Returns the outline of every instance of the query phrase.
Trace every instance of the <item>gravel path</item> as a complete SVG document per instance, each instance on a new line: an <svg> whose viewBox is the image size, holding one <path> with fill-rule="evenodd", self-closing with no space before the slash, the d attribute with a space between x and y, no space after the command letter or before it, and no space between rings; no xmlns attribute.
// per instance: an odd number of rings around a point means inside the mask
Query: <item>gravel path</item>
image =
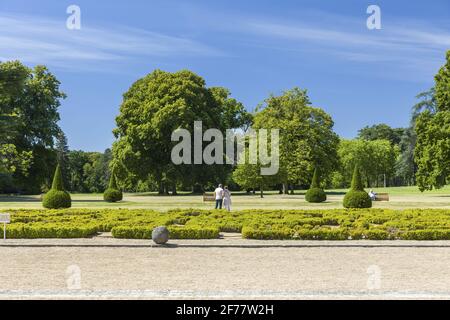
<svg viewBox="0 0 450 320"><path fill-rule="evenodd" d="M166 247L151 246L149 241L112 239L107 237L98 237L93 239L37 240L12 240L0 241L1 270L0 275L0 299L13 298L150 298L279 298L283 299L338 298L425 298L433 299L450 298L450 241L339 241L252 241L229 237L219 240L193 241L184 240L173 241Z"/></svg>

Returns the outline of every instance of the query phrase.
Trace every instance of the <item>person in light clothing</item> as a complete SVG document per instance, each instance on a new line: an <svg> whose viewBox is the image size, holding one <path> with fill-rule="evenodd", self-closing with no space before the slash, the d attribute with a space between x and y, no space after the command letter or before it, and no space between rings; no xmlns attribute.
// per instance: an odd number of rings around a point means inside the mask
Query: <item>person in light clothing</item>
<svg viewBox="0 0 450 320"><path fill-rule="evenodd" d="M374 201L376 200L376 193L372 190L370 190L369 195L369 196L373 202Z"/></svg>
<svg viewBox="0 0 450 320"><path fill-rule="evenodd" d="M215 189L214 194L215 192L215 200L216 202L215 209L222 209L222 205L224 193L224 191L222 187L222 184L218 184L220 185Z"/></svg>
<svg viewBox="0 0 450 320"><path fill-rule="evenodd" d="M231 193L228 188L229 187L225 186L223 194L224 194L223 199L223 204L225 208L227 211L231 211Z"/></svg>

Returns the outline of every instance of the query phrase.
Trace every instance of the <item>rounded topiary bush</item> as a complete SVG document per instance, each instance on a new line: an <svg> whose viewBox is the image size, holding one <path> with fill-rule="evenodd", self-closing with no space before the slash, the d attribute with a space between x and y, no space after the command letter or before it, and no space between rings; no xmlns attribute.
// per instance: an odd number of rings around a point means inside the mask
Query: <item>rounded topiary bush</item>
<svg viewBox="0 0 450 320"><path fill-rule="evenodd" d="M318 203L326 201L327 197L326 194L323 189L319 188L311 188L306 192L305 197L306 201L313 203Z"/></svg>
<svg viewBox="0 0 450 320"><path fill-rule="evenodd" d="M106 189L103 196L105 201L110 202L117 202L122 200L123 198L123 194L120 190L116 189L109 188L107 189Z"/></svg>
<svg viewBox="0 0 450 320"><path fill-rule="evenodd" d="M105 190L104 195L104 200L108 202L117 202L122 200L123 198L123 194L121 190L120 191L117 185L114 172L111 175L110 181L108 189Z"/></svg>
<svg viewBox="0 0 450 320"><path fill-rule="evenodd" d="M345 208L372 208L372 201L369 195L364 190L362 182L360 175L359 169L356 165L355 167L352 180L351 188L349 192L348 191L344 198L343 204Z"/></svg>
<svg viewBox="0 0 450 320"><path fill-rule="evenodd" d="M59 164L58 164L56 168L54 177L52 187L48 193L44 195L43 200L43 205L45 208L52 209L71 208L71 198L69 193L64 190L64 186L62 178L61 170Z"/></svg>
<svg viewBox="0 0 450 320"><path fill-rule="evenodd" d="M71 198L70 194L65 191L53 190L52 188L43 198L43 206L46 208L51 209L70 208L71 206Z"/></svg>
<svg viewBox="0 0 450 320"><path fill-rule="evenodd" d="M343 204L345 208L371 208L372 206L372 202L368 194L364 191L359 191L351 190L345 195Z"/></svg>
<svg viewBox="0 0 450 320"><path fill-rule="evenodd" d="M310 189L306 192L305 196L305 200L308 202L315 203L320 203L326 201L327 197L326 194L322 188L320 188L319 174L317 168L316 168L314 172L314 173Z"/></svg>

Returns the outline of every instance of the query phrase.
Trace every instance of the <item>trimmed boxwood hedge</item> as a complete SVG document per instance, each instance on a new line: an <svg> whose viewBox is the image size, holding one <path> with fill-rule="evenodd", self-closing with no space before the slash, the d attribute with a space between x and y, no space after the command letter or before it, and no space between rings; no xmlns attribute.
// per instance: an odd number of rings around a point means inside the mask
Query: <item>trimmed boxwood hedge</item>
<svg viewBox="0 0 450 320"><path fill-rule="evenodd" d="M62 175L59 163L56 168L53 180L52 187L48 193L44 195L42 204L45 208L49 209L53 209L70 208L71 206L71 198L69 193L64 190Z"/></svg>
<svg viewBox="0 0 450 320"><path fill-rule="evenodd" d="M323 189L319 188L311 188L306 192L305 196L305 200L311 203L320 203L326 201L327 197L326 194Z"/></svg>
<svg viewBox="0 0 450 320"><path fill-rule="evenodd" d="M356 191L350 190L345 196L344 198L343 205L345 208L371 208L372 206L372 201L369 196L365 191Z"/></svg>
<svg viewBox="0 0 450 320"><path fill-rule="evenodd" d="M122 191L115 189L111 189L109 188L105 190L103 197L106 202L118 202L122 200L123 199L123 195Z"/></svg>
<svg viewBox="0 0 450 320"><path fill-rule="evenodd" d="M123 194L121 190L120 191L117 185L115 176L114 171L113 171L111 175L109 186L105 191L103 196L105 201L108 202L115 202L122 201L123 199Z"/></svg>
<svg viewBox="0 0 450 320"><path fill-rule="evenodd" d="M99 232L112 232L115 238L150 239L153 228L159 226L168 226L172 239L211 239L218 238L220 232L242 232L243 236L248 239L337 240L351 239L382 240L450 240L450 209L414 209L402 210L380 209L282 210L247 210L236 212L225 212L213 210L180 209L163 212L141 209L60 209L56 210L11 210L11 224L7 225L7 238L80 238L90 237ZM3 230L0 225L0 235Z"/></svg>
<svg viewBox="0 0 450 320"><path fill-rule="evenodd" d="M310 188L306 193L305 195L305 199L307 202L314 203L320 203L326 201L327 197L325 192L324 191L320 186L319 174L317 168L314 171L312 182Z"/></svg>
<svg viewBox="0 0 450 320"><path fill-rule="evenodd" d="M344 198L343 203L344 208L372 208L372 201L369 196L364 190L360 175L358 166L355 166L354 172L353 174L351 188Z"/></svg>
<svg viewBox="0 0 450 320"><path fill-rule="evenodd" d="M71 207L71 198L70 194L65 191L54 190L52 189L44 196L43 201L43 206L46 208L50 209L69 208Z"/></svg>
<svg viewBox="0 0 450 320"><path fill-rule="evenodd" d="M178 227L172 226L168 227L170 239L215 239L219 237L219 229L211 227L202 228L196 227ZM151 239L153 227L139 226L120 226L114 227L111 231L114 238L139 239Z"/></svg>
<svg viewBox="0 0 450 320"><path fill-rule="evenodd" d="M75 226L60 224L30 225L24 224L20 224L8 225L6 229L6 234L7 238L12 239L25 239L48 238L85 238L93 236L97 233L97 226ZM3 235L3 225L0 229Z"/></svg>

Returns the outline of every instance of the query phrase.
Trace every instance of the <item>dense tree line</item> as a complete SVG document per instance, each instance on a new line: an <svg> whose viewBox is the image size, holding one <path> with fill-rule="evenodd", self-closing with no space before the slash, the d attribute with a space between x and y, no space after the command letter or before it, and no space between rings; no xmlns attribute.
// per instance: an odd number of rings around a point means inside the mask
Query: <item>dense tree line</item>
<svg viewBox="0 0 450 320"><path fill-rule="evenodd" d="M157 191L161 194L176 194L178 189L202 193L220 183L226 183L235 189L259 190L262 197L265 189L279 189L282 194L297 187L308 188L315 172L316 189L350 187L355 166L359 168L358 174L362 184L367 187L418 185L421 190L439 188L448 183L450 176L450 50L446 62L435 77L435 87L418 95L418 103L412 108L410 125L406 128L392 128L384 124L363 127L354 140L340 139L334 131L332 118L324 110L313 105L304 89L294 88L279 95L271 95L251 113L223 87L208 87L204 79L188 70L171 73L157 70L136 81L124 95L113 133L116 139L111 149L103 153L69 150L67 138L58 125L61 100L65 97L55 76L44 66L29 68L17 61L0 63L0 193L38 193L49 190L54 169L58 163L66 190L73 192L103 192L110 184L111 171L116 172L112 180L116 188L131 191ZM173 147L179 142L173 140L172 133L184 128L194 140L194 121L202 121L202 132L210 128L215 128L225 133L228 128L239 136L260 129L280 129L280 147L279 168L275 175L265 176L261 174L262 163L237 164L237 155L228 163L224 149L209 149L214 159L222 159L225 164L196 164L196 147L205 150L218 136L201 141L199 147L192 143L183 157L193 161L175 165L171 160ZM247 140L240 155L248 155L250 146ZM221 136L223 145L227 144L225 136Z"/></svg>

